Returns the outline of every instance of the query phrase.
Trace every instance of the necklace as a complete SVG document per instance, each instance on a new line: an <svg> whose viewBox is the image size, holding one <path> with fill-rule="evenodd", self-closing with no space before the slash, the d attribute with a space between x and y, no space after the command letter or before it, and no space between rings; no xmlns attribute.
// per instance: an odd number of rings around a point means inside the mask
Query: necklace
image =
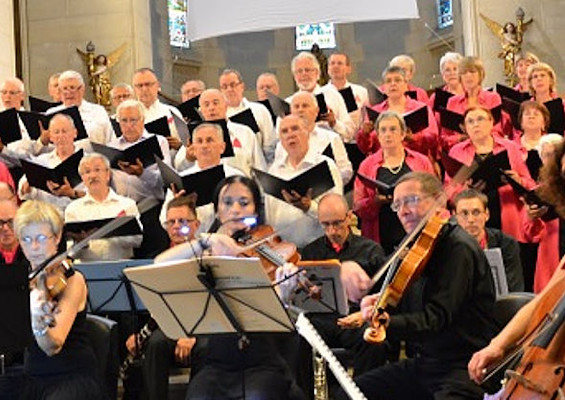
<svg viewBox="0 0 565 400"><path fill-rule="evenodd" d="M402 168L404 163L405 158L405 154L403 154L402 158L399 165L395 167L391 167L387 165L385 167L394 175L398 174Z"/></svg>

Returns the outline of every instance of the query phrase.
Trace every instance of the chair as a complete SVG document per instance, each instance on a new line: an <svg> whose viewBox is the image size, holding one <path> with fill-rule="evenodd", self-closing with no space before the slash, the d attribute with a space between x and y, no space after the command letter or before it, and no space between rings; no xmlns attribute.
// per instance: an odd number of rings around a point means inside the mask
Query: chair
<svg viewBox="0 0 565 400"><path fill-rule="evenodd" d="M501 296L496 299L493 311L494 318L497 326L500 330L508 323L517 312L535 296L533 293L525 292L512 292Z"/></svg>
<svg viewBox="0 0 565 400"><path fill-rule="evenodd" d="M87 314L86 321L88 337L97 359L99 375L109 398L117 398L117 388L119 361L118 352L118 331L116 322L96 315Z"/></svg>

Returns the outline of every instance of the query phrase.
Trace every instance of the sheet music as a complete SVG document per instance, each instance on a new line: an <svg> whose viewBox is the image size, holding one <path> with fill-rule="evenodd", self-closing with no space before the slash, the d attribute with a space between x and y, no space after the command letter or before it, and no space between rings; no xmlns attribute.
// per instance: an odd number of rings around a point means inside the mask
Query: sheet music
<svg viewBox="0 0 565 400"><path fill-rule="evenodd" d="M500 248L492 248L486 249L484 251L491 269L494 281L496 292L497 297L508 294L509 293L506 274L503 260L501 250Z"/></svg>

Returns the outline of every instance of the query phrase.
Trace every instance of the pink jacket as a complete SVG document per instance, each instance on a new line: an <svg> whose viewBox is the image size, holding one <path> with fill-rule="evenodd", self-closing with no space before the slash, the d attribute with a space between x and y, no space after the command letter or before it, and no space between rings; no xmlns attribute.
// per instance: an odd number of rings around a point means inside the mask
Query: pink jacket
<svg viewBox="0 0 565 400"><path fill-rule="evenodd" d="M438 128L433 113L428 106L428 118L429 126L418 133L414 132L413 140L404 143L406 147L425 155L431 156L434 160L437 156L438 152ZM380 145L377 134L375 130L371 131L368 135L359 130L356 136L356 141L359 148L364 154L374 154L380 149ZM405 108L405 113L419 109L426 104L407 97ZM387 99L385 101L372 107L372 109L380 113L389 109L389 104Z"/></svg>
<svg viewBox="0 0 565 400"><path fill-rule="evenodd" d="M379 243L379 211L380 207L375 203L375 190L367 187L356 177L354 184L354 210L362 221L362 235ZM415 151L409 149L405 149L406 153L405 161L410 170L428 172L433 174L434 170L431 163L427 157ZM367 157L360 165L358 172L365 176L372 178L376 177L378 168L382 166L384 162L383 154L382 150L378 150L375 154Z"/></svg>
<svg viewBox="0 0 565 400"><path fill-rule="evenodd" d="M516 193L509 184L498 187L498 193L500 202L502 229L503 232L512 236L517 240L522 242L526 241L523 234L522 223L523 204ZM518 173L522 181L522 185L529 189L533 188L535 184L529 173L520 149L514 142L496 137L494 137L494 142L493 154L498 154L506 149L511 169ZM449 153L450 157L468 166L472 165L475 155L475 149L470 139L464 141L455 145ZM450 187L450 183L452 178L446 175L445 182L450 199L454 199L455 195L464 189L464 185L460 184Z"/></svg>
<svg viewBox="0 0 565 400"><path fill-rule="evenodd" d="M458 132L447 129L440 126L440 133L439 137L441 146L444 151L447 152L456 144L461 140L462 135ZM479 93L478 99L478 103L485 108L492 109L501 104L501 97L496 93L484 90ZM465 94L461 94L449 98L446 109L460 114L464 114L468 107L468 102ZM512 131L512 126L510 118L505 112L502 112L502 117L500 122L494 125L494 130L495 136L502 137L511 135Z"/></svg>

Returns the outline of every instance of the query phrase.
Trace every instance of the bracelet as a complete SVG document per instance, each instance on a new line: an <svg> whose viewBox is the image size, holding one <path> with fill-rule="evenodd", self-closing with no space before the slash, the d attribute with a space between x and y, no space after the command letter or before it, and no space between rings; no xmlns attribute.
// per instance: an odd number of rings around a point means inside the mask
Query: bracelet
<svg viewBox="0 0 565 400"><path fill-rule="evenodd" d="M45 336L49 328L49 326L46 326L42 329L33 329L33 335L36 337L41 337Z"/></svg>

